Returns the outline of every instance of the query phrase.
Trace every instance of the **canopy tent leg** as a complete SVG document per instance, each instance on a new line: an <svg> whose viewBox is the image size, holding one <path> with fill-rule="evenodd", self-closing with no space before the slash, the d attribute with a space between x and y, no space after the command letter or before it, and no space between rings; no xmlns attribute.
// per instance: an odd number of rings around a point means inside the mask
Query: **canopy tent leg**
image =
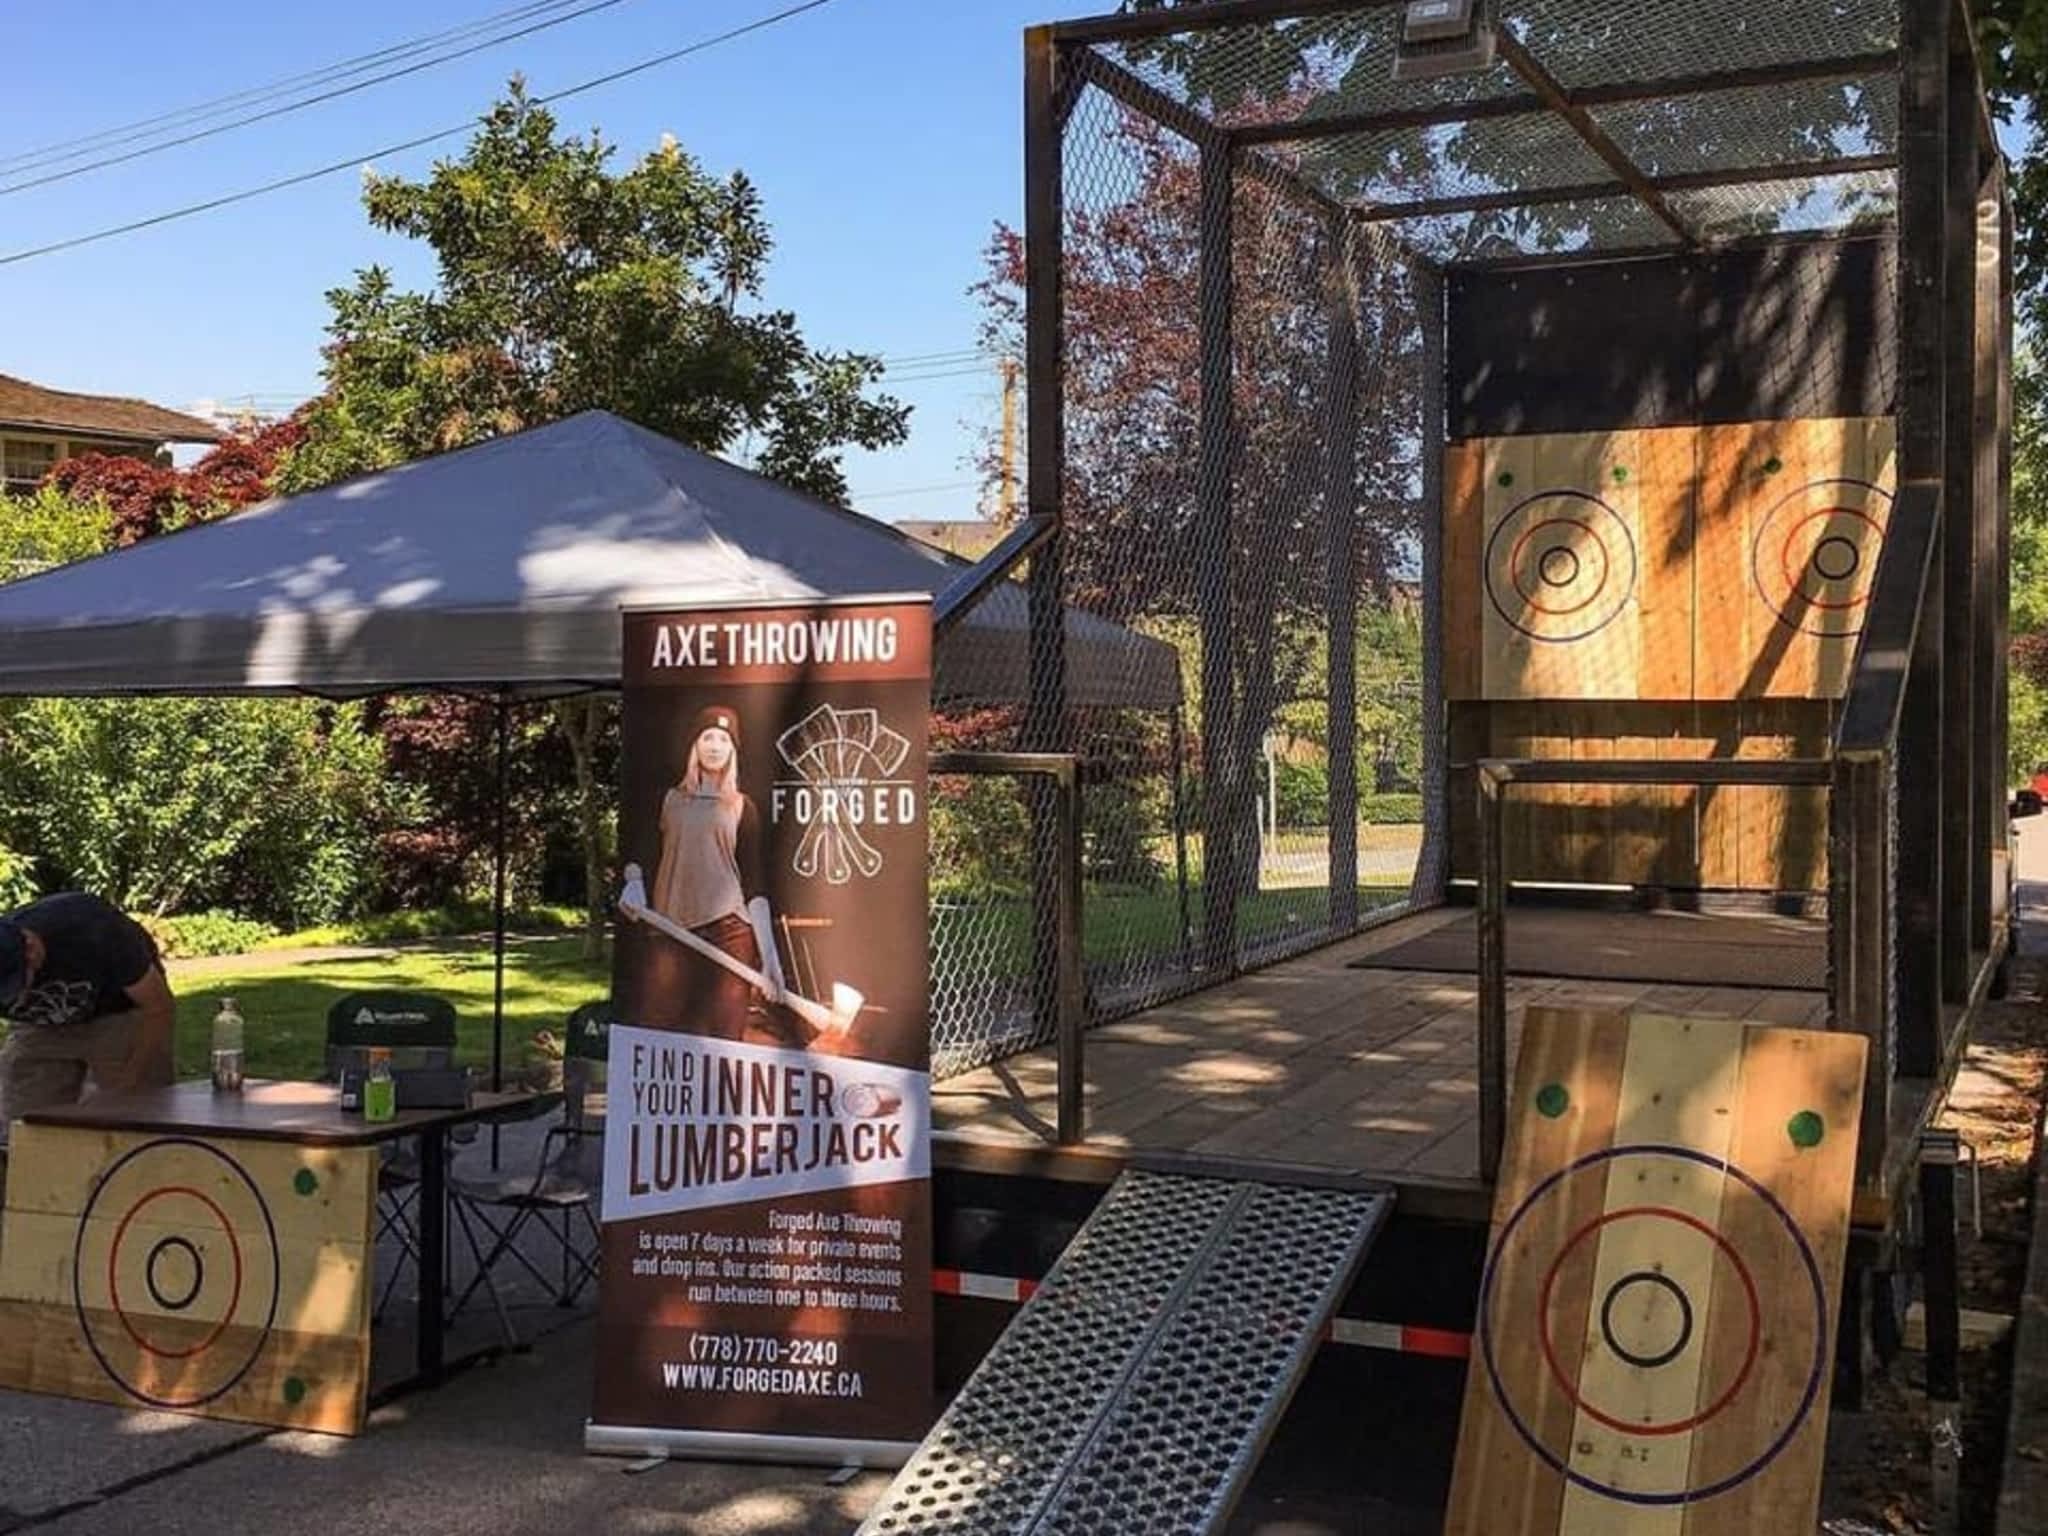
<svg viewBox="0 0 2048 1536"><path fill-rule="evenodd" d="M494 966L494 1013L492 1047L491 1089L495 1093L503 1090L503 1043L507 912L509 711L506 694L501 690L495 697L496 786L495 790L493 918ZM500 1127L493 1121L491 1133L491 1166L495 1172L500 1166Z"/></svg>

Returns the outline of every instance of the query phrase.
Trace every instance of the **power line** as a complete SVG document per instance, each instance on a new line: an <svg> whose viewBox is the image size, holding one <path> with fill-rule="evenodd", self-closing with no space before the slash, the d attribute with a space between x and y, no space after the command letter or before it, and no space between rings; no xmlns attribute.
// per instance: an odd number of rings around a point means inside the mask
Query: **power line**
<svg viewBox="0 0 2048 1536"><path fill-rule="evenodd" d="M892 369L901 367L948 362L960 362L975 358L994 357L994 353L978 346L946 352L898 356L884 355L881 360L885 367Z"/></svg>
<svg viewBox="0 0 2048 1536"><path fill-rule="evenodd" d="M0 255L0 266L7 266L217 210L362 166L365 162L404 153L471 130L483 120L477 118L309 170L118 225ZM833 0L807 0L683 47L635 63L534 100L536 105L547 105L585 93L768 28L828 4Z"/></svg>
<svg viewBox="0 0 2048 1536"><path fill-rule="evenodd" d="M857 492L850 499L854 503L974 488L979 488L981 482L977 480L962 480L918 486L893 488L863 494Z"/></svg>
<svg viewBox="0 0 2048 1536"><path fill-rule="evenodd" d="M153 128L220 115L245 105L374 68L390 60L526 18L537 13L566 8L577 0L529 0L525 3L440 32L421 35L315 69L83 135L0 157L0 173L78 158L109 141L133 136Z"/></svg>
<svg viewBox="0 0 2048 1536"><path fill-rule="evenodd" d="M292 113L400 79L623 4L627 0L591 0L575 9L535 21L523 27L472 43L462 48L428 57L308 96L172 137L0 186L2 197L86 175L98 170L144 158Z"/></svg>

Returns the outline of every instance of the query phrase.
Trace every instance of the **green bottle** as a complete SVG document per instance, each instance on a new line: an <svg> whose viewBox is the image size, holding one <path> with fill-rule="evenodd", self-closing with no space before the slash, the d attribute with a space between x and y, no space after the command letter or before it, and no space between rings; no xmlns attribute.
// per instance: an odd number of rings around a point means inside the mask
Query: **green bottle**
<svg viewBox="0 0 2048 1536"><path fill-rule="evenodd" d="M396 1113L396 1094L388 1050L378 1049L372 1051L366 1079L363 1088L363 1111L366 1121L381 1122L393 1119Z"/></svg>

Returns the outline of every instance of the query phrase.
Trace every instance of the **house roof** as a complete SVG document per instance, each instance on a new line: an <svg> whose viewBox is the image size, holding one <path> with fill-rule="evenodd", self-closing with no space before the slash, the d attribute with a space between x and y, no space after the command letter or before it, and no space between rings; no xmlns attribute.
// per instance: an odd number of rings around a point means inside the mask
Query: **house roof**
<svg viewBox="0 0 2048 1536"><path fill-rule="evenodd" d="M94 395L53 389L0 373L0 425L165 442L212 443L222 441L224 432L202 419L133 398Z"/></svg>

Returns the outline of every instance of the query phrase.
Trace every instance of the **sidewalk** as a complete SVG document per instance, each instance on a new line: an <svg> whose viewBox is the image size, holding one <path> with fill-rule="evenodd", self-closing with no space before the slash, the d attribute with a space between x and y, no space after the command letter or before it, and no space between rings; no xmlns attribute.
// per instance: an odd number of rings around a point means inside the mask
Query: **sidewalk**
<svg viewBox="0 0 2048 1536"><path fill-rule="evenodd" d="M308 1528L326 1536L389 1536L421 1530L457 1536L558 1536L581 1531L631 1532L638 1536L796 1536L851 1531L886 1483L878 1473L832 1488L823 1471L673 1462L636 1475L621 1460L584 1457L579 1450L588 1401L594 1328L587 1316L525 1353L472 1369L437 1391L410 1396L376 1413L363 1435L353 1440L284 1432L242 1437L228 1449L67 1515L9 1526L0 1515L0 1532L32 1529L58 1536L266 1536ZM141 1417L96 1409L103 1416L92 1452L150 1428L117 1422ZM74 1440L74 1457L89 1443Z"/></svg>

